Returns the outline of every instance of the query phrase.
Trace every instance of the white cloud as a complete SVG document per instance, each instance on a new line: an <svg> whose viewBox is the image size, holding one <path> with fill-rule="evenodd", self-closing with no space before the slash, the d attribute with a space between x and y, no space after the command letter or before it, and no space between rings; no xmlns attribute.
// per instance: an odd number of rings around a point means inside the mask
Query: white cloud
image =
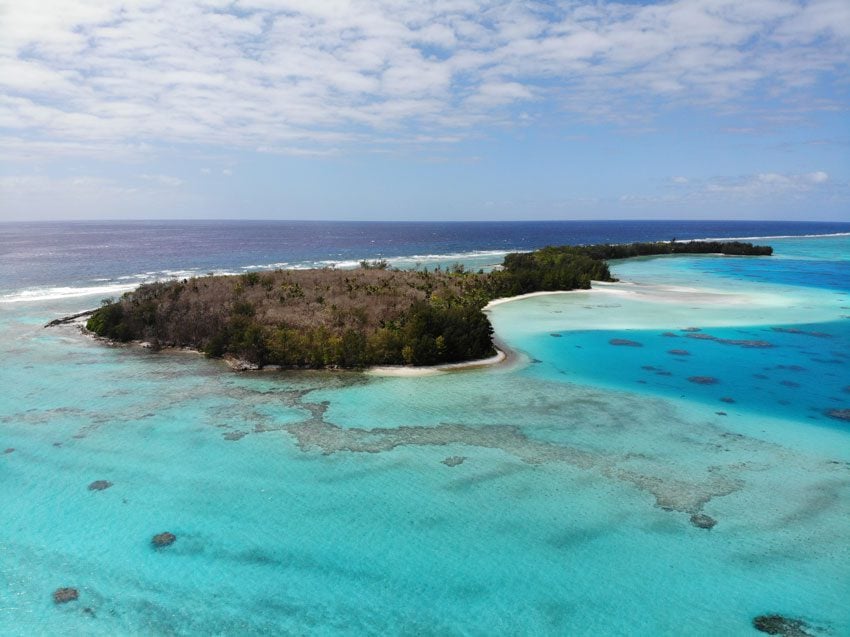
<svg viewBox="0 0 850 637"><path fill-rule="evenodd" d="M0 3L0 128L16 150L4 149L3 159L27 159L26 143L41 143L46 153L103 153L144 144L203 144L222 147L290 149L291 154L324 154L347 144L371 143L394 135L402 139L445 135L462 136L484 124L511 121L515 105L556 102L585 116L626 121L647 116L642 102L686 103L712 109L747 109L748 98L769 96L776 104L784 97L819 108L837 107L810 94L818 80L846 73L850 50L850 7L845 0L683 0L645 5L605 3L543 5L502 0L443 0L421 3L380 0L235 0L162 1L43 0Z"/></svg>
<svg viewBox="0 0 850 637"><path fill-rule="evenodd" d="M183 180L177 177L173 176L158 174L150 175L152 174L143 174L139 176L142 180L151 181L164 186L171 187L180 187L184 182Z"/></svg>

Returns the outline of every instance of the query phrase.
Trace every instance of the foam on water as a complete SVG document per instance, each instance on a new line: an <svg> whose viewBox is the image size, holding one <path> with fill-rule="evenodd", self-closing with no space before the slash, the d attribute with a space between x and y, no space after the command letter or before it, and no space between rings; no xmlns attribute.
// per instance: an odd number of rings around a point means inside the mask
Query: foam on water
<svg viewBox="0 0 850 637"><path fill-rule="evenodd" d="M622 262L614 270L625 282L598 291L538 297L493 307L490 314L501 338L525 354L514 367L449 373L419 378L378 378L358 373L278 373L237 375L202 357L106 347L80 337L71 326L44 330L45 321L97 303L97 296L0 305L0 387L0 449L14 450L0 455L0 634L390 634L753 635L752 617L771 612L799 618L834 635L850 633L846 602L850 595L850 437L845 423L810 420L805 409L832 398L849 403L846 351L848 291L792 285L783 273L774 283L735 276L760 260L729 259L721 273L696 258ZM790 405L770 409L757 388L767 383L792 397ZM50 594L65 585L79 588L79 600L56 606ZM150 538L166 530L178 536L174 545L156 550ZM688 376L716 376L719 384L694 384ZM694 515L717 522L710 530L696 526ZM95 479L113 483L103 491L87 489ZM740 342L765 340L773 347L746 347ZM642 345L611 345L617 339Z"/></svg>

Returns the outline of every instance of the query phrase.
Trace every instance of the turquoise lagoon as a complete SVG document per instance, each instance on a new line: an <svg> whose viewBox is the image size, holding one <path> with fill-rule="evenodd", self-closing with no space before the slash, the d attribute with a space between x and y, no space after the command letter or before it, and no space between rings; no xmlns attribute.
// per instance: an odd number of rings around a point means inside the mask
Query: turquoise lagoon
<svg viewBox="0 0 850 637"><path fill-rule="evenodd" d="M771 240L778 253L772 258L676 257L613 263L619 283L496 305L490 311L497 334L518 355L510 365L417 377L383 377L360 373L230 373L220 364L192 354L162 354L98 345L69 328L42 329L46 320L97 304L97 297L0 304L0 452L0 502L0 635L251 635L255 634L384 635L755 635L752 617L769 612L803 618L813 634L850 635L850 424L827 414L850 406L850 237ZM79 588L79 601L55 606L50 594L63 585ZM166 549L152 549L150 536L169 530L179 539ZM692 514L708 515L718 522L710 531L690 523ZM88 484L100 479L114 483L107 491L89 491Z"/></svg>

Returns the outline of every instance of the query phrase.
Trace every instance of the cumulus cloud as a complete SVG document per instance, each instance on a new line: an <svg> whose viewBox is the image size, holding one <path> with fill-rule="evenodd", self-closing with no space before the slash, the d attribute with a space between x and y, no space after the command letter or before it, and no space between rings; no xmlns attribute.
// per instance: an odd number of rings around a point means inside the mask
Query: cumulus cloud
<svg viewBox="0 0 850 637"><path fill-rule="evenodd" d="M506 0L435 0L419 3L384 0L205 0L165 1L41 0L0 4L0 129L19 151L6 150L2 159L25 159L27 142L42 144L43 153L88 154L167 143L203 144L301 155L322 154L349 144L378 144L383 140L441 139L447 128L460 137L484 124L508 124L520 118L513 108L555 104L581 115L627 121L641 111L635 104L686 103L709 109L744 108L750 97L807 98L820 80L846 72L850 38L850 5L842 0L680 0L646 5L610 3L517 3ZM836 104L810 99L815 108L834 108Z"/></svg>

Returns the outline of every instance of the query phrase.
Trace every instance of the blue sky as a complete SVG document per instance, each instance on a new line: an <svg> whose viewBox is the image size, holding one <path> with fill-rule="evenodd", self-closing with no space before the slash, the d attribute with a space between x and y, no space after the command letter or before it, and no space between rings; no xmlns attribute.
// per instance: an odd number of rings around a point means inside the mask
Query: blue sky
<svg viewBox="0 0 850 637"><path fill-rule="evenodd" d="M850 220L850 4L845 0L695 0L652 3L544 2L437 0L426 2L315 0L53 1L0 0L0 220L93 218L474 219L734 218Z"/></svg>

